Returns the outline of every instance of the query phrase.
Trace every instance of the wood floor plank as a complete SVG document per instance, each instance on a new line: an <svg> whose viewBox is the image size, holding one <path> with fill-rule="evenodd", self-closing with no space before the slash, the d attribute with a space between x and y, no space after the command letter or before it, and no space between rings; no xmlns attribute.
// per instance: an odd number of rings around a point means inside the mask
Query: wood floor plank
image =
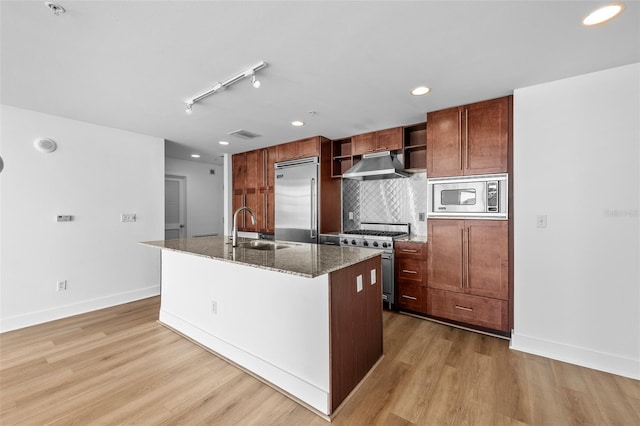
<svg viewBox="0 0 640 426"><path fill-rule="evenodd" d="M182 424L303 425L316 426L326 424L324 419L251 376L157 323L159 298L155 297L0 335L0 425L86 425L169 425ZM511 350L508 341L388 311L383 314L385 357L333 419L336 425L567 425L590 424L615 425L640 424L640 381L625 378Z"/></svg>

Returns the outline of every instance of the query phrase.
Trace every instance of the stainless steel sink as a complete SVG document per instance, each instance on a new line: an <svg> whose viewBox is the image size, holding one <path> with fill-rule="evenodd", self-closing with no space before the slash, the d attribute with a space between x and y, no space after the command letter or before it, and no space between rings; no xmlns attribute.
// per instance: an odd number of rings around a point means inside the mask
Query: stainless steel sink
<svg viewBox="0 0 640 426"><path fill-rule="evenodd" d="M238 244L239 247L265 251L270 250L276 250L293 247L294 245L279 243L273 241L263 240L254 240L242 242Z"/></svg>

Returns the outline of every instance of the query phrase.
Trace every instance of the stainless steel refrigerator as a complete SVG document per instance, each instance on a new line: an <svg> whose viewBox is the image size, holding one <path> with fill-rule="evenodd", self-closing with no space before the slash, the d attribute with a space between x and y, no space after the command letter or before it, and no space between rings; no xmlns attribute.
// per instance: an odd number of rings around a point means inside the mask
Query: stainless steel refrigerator
<svg viewBox="0 0 640 426"><path fill-rule="evenodd" d="M275 163L275 239L279 240L312 243L318 243L318 173L319 169L318 157Z"/></svg>

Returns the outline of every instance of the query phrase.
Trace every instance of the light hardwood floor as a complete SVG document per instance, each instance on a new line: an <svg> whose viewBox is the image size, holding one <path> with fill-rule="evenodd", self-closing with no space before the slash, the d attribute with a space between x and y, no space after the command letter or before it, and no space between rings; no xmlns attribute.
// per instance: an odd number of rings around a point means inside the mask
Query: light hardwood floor
<svg viewBox="0 0 640 426"><path fill-rule="evenodd" d="M159 301L157 297L3 334L0 339L0 425L168 424L199 424L320 425L326 421L264 384L157 323ZM489 425L514 424L549 425L640 425L640 382L568 364L509 350L507 341L391 312L384 312L384 336L385 358L333 420L336 425L455 425L466 424Z"/></svg>

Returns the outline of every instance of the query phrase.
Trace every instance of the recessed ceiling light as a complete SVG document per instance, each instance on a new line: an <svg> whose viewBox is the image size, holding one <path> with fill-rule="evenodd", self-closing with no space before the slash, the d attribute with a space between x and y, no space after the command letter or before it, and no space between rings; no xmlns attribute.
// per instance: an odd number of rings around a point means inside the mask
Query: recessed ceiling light
<svg viewBox="0 0 640 426"><path fill-rule="evenodd" d="M624 3L613 3L602 7L592 12L586 17L583 20L583 25L588 26L594 26L606 23L614 18L620 14L624 9Z"/></svg>
<svg viewBox="0 0 640 426"><path fill-rule="evenodd" d="M297 127L304 126L305 123L301 121L297 120L290 122L291 125Z"/></svg>
<svg viewBox="0 0 640 426"><path fill-rule="evenodd" d="M200 158L200 155L198 154L191 154L191 157L194 158Z"/></svg>
<svg viewBox="0 0 640 426"><path fill-rule="evenodd" d="M219 144L222 145L229 145L229 142L227 141L219 141Z"/></svg>
<svg viewBox="0 0 640 426"><path fill-rule="evenodd" d="M411 94L415 96L419 96L424 95L430 92L431 89L428 87L424 86L420 86L415 88L411 91Z"/></svg>

